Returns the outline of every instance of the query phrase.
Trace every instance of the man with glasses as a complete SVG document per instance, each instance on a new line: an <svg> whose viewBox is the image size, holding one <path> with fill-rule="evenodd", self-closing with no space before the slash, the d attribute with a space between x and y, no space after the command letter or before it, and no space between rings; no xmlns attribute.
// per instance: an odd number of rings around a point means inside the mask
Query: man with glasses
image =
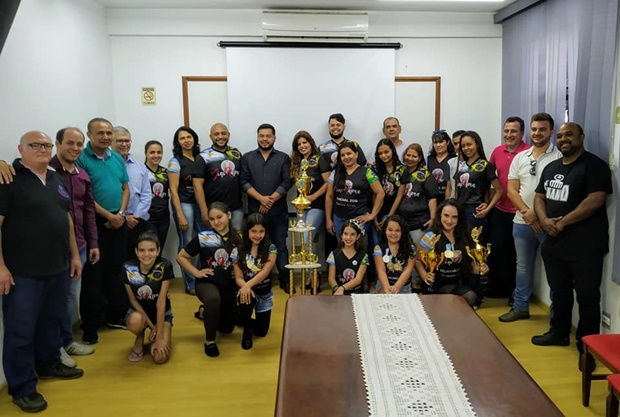
<svg viewBox="0 0 620 417"><path fill-rule="evenodd" d="M532 144L531 148L516 155L510 167L508 178L507 193L508 197L516 209L512 229L512 234L516 251L516 282L513 307L507 312L499 317L500 322L512 322L517 320L529 318L529 300L531 296L534 279L534 270L537 251L545 236L534 210L534 202L535 190L543 170L549 163L560 158L561 154L551 142L551 138L554 132L554 120L548 113L537 113L532 116L530 126L530 137Z"/></svg>
<svg viewBox="0 0 620 417"><path fill-rule="evenodd" d="M47 402L36 390L38 378L74 379L83 376L83 370L66 366L60 362L61 341L59 332L66 308L66 296L71 278L78 278L82 268L72 220L68 212L71 201L68 191L58 174L48 166L51 159L53 145L49 136L42 132L32 131L22 136L18 149L22 157L14 162L15 177L12 183L0 185L0 292L3 296L4 330L3 365L9 391L14 403L26 412L36 412L47 408Z"/></svg>
<svg viewBox="0 0 620 417"><path fill-rule="evenodd" d="M516 210L505 191L496 205L492 210L489 216L487 236L493 248L488 260L489 269L491 273L491 279L487 296L506 297L511 295L515 285L516 256L514 242L512 235L513 222ZM512 162L516 155L531 147L523 141L524 131L524 121L519 117L508 117L503 126L503 134L504 144L500 145L493 150L489 160L496 167L498 179L503 190L507 189L509 170Z"/></svg>
<svg viewBox="0 0 620 417"><path fill-rule="evenodd" d="M150 219L149 211L152 199L152 192L149 177L149 173L145 163L138 161L130 154L132 141L131 134L128 129L122 126L115 126L113 129L114 134L111 146L112 150L119 153L124 161L129 181L129 200L124 215L128 229L128 240L126 248L127 254L127 259L131 258L135 256L135 245L140 234L149 228L148 220ZM108 322L109 327L118 328L125 328L124 323Z"/></svg>
<svg viewBox="0 0 620 417"><path fill-rule="evenodd" d="M91 179L93 194L96 205L96 219L100 257L100 261L95 264L87 263L84 269L80 302L80 312L82 321L83 339L84 344L94 344L98 342L98 327L106 323L121 323L124 319L129 305L124 285L116 279L122 263L127 259L127 226L125 222L125 213L129 199L128 177L123 158L117 153L109 149L113 138L112 124L104 118L94 118L88 124L87 136L90 140L77 161L77 165L85 170Z"/></svg>

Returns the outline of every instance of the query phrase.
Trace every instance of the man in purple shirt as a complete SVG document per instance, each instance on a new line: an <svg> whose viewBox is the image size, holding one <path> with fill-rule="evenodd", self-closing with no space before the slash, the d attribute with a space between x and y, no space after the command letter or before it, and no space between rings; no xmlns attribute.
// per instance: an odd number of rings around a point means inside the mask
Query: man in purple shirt
<svg viewBox="0 0 620 417"><path fill-rule="evenodd" d="M54 168L63 180L71 200L69 211L73 219L77 243L80 254L82 265L88 260L91 264L97 263L99 259L98 238L95 217L95 206L90 179L86 171L78 168L75 164L81 153L85 142L85 137L82 131L73 127L59 129L56 135L56 144L57 152L50 162L50 166ZM94 352L94 348L77 342L73 339L72 330L72 324L79 301L81 286L81 276L72 281L67 296L67 308L66 315L61 328L61 336L62 340L61 359L65 365L73 367L77 364L67 355L87 355Z"/></svg>
<svg viewBox="0 0 620 417"><path fill-rule="evenodd" d="M524 135L524 121L519 117L508 117L504 123L503 134L504 144L500 145L493 150L489 160L496 168L499 182L504 191L500 199L490 214L488 226L488 240L492 245L492 251L488 261L491 278L489 290L486 295L490 297L507 297L511 295L515 287L516 261L516 254L512 232L513 222L516 209L508 197L507 189L509 169L512 161L518 153L531 147L522 140Z"/></svg>

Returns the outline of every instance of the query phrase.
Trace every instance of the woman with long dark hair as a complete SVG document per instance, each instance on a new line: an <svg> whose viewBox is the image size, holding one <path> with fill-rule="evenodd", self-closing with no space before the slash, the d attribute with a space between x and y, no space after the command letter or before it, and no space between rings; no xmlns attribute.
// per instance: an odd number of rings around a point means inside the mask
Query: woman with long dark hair
<svg viewBox="0 0 620 417"><path fill-rule="evenodd" d="M192 177L194 159L200 152L199 138L194 130L186 126L180 126L174 134L173 139L173 156L168 165L168 174L170 197L172 202L173 216L179 240L179 251L189 243L194 233L206 230L201 219L200 211L195 199ZM183 270L183 275L186 293L195 295L195 278Z"/></svg>
<svg viewBox="0 0 620 417"><path fill-rule="evenodd" d="M489 273L487 264L478 265L466 254L466 247L474 248L475 245L470 236L465 219L465 212L462 205L456 200L451 198L444 201L437 207L437 214L430 229L422 238L417 247L417 258L415 262L416 269L425 285L422 289L424 293L452 294L462 296L470 306L477 307L482 300L481 296L478 292L479 275ZM422 254L428 253L431 249L431 239L436 235L440 236L434 247L437 256L443 254L444 260L433 273L429 272L422 261Z"/></svg>
<svg viewBox="0 0 620 417"><path fill-rule="evenodd" d="M467 219L469 229L480 226L486 226L487 220L487 215L500 199L503 190L497 178L495 166L487 160L481 138L475 131L467 131L461 135L460 152L462 159L466 164L466 170L460 168L455 175L456 189L456 199L463 205ZM490 191L493 186L493 192Z"/></svg>
<svg viewBox="0 0 620 417"><path fill-rule="evenodd" d="M358 151L355 143L348 141L343 143L339 149L336 167L330 176L328 182L326 200L326 221L327 231L338 236L345 221L349 219L356 219L366 235L369 231L369 227L378 214L379 210L382 205L385 194L376 174L369 168L358 164ZM370 197L374 194L374 198Z"/></svg>
<svg viewBox="0 0 620 417"><path fill-rule="evenodd" d="M455 175L457 163L457 154L450 137L445 130L434 131L432 137L432 143L427 160L427 167L435 178L438 184L439 190L437 201L438 204L451 196L452 190L451 178Z"/></svg>

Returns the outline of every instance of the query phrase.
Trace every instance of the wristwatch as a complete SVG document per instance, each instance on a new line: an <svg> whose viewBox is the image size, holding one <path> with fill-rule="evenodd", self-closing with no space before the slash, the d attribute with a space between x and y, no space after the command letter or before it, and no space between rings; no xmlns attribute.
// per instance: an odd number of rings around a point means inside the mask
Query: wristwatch
<svg viewBox="0 0 620 417"><path fill-rule="evenodd" d="M118 213L121 217L125 218L126 214L124 211L119 211Z"/></svg>

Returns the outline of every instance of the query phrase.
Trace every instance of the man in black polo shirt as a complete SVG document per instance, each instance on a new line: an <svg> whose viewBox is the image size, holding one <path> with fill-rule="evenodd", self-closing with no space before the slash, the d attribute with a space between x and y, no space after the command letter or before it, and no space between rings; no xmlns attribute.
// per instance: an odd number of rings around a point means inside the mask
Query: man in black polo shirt
<svg viewBox="0 0 620 417"><path fill-rule="evenodd" d="M54 170L48 167L51 157L52 141L45 133L32 131L22 137L18 148L22 158L16 160L13 165L16 173L13 183L0 185L0 291L3 295L3 311L5 323L3 365L9 392L14 402L25 412L36 412L47 408L47 401L36 391L37 377L44 379L51 378L70 379L82 377L83 373L81 369L67 367L60 362L61 341L59 331L63 319L70 277L77 279L81 273L81 263L72 222L68 212L70 200L66 187Z"/></svg>
<svg viewBox="0 0 620 417"><path fill-rule="evenodd" d="M286 241L288 230L288 209L286 196L292 185L292 181L290 177L290 159L288 155L273 148L276 139L274 126L268 124L261 124L257 130L257 138L258 148L245 154L241 159L241 186L248 196L248 214L259 212L265 216L271 241L277 248L277 257L276 264L279 275L280 287L288 293L287 271L285 267L288 261L288 253Z"/></svg>

